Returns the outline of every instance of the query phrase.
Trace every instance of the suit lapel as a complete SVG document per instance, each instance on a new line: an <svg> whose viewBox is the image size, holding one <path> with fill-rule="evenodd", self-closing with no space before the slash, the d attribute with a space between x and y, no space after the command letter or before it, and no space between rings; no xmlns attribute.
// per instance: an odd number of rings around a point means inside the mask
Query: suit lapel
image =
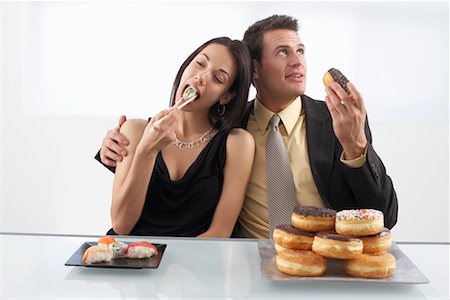
<svg viewBox="0 0 450 300"><path fill-rule="evenodd" d="M306 130L308 153L312 174L316 185L325 205L329 206L328 196L328 185L332 170L335 158L335 137L332 129L331 118L326 106L320 101L314 100L306 96L302 96L302 101L305 109L306 125Z"/></svg>

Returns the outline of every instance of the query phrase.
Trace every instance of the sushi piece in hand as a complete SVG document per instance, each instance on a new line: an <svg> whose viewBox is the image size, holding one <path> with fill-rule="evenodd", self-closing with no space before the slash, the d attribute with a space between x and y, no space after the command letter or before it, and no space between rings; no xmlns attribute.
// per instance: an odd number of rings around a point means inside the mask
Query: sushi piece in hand
<svg viewBox="0 0 450 300"><path fill-rule="evenodd" d="M112 251L109 249L105 247L100 245L95 245L97 246L92 246L87 249L84 253L84 254L82 258L82 263L85 264L90 264L102 262L108 262L112 260L113 256Z"/></svg>
<svg viewBox="0 0 450 300"><path fill-rule="evenodd" d="M139 242L130 243L125 251L125 256L128 258L148 258L154 255L158 254L157 248L153 245L150 243L143 241Z"/></svg>
<svg viewBox="0 0 450 300"><path fill-rule="evenodd" d="M122 258L126 257L125 256L125 252L128 247L129 246L125 243L119 241L115 241L115 242L109 245L109 249L111 250L113 255L113 259Z"/></svg>
<svg viewBox="0 0 450 300"><path fill-rule="evenodd" d="M99 246L103 246L107 248L110 248L110 245L116 242L116 241L113 237L109 236L104 236L98 239L98 244Z"/></svg>
<svg viewBox="0 0 450 300"><path fill-rule="evenodd" d="M188 86L184 91L183 94L183 98L187 100L192 100L196 98L198 93L197 92L192 86Z"/></svg>

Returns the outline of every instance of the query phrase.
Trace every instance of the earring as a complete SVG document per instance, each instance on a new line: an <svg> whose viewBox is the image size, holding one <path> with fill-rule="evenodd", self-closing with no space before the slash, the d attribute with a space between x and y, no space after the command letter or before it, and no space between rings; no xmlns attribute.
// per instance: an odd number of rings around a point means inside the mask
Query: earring
<svg viewBox="0 0 450 300"><path fill-rule="evenodd" d="M226 105L225 105L219 103L217 107L217 112L220 117L222 117L225 113L226 109Z"/></svg>

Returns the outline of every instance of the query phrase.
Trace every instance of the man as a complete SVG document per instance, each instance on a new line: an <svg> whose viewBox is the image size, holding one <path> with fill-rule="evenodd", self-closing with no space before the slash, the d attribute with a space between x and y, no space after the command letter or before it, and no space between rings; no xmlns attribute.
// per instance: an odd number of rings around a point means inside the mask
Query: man
<svg viewBox="0 0 450 300"><path fill-rule="evenodd" d="M266 143L270 131L268 127L273 115L277 114L280 120L278 127L284 141L289 157L297 204L332 208L336 210L352 208L373 208L383 211L387 228L392 228L397 220L398 205L395 190L382 162L371 145L372 140L362 97L353 84L348 83L349 95L337 83L333 83L327 88L326 102L314 100L304 94L306 82L306 62L304 54L305 48L299 37L297 20L288 16L273 15L250 26L244 34L244 41L250 50L254 65L253 82L257 92L256 99L249 103L242 124L255 138L256 150L252 173L242 211L239 218L239 237L270 238L268 197L270 179L266 177L267 170ZM117 153L123 153L124 149L119 145L126 141L117 128L108 132L98 156L105 165L113 166L122 157ZM123 115L119 121L119 128L124 119ZM284 216L287 223L290 216Z"/></svg>

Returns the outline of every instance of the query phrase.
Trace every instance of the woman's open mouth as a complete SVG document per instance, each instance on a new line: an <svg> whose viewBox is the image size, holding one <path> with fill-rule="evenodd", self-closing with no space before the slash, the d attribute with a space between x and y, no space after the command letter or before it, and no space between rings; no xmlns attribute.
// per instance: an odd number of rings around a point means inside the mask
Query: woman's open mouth
<svg viewBox="0 0 450 300"><path fill-rule="evenodd" d="M190 85L187 85L184 90L182 96L181 100L177 103L178 108L180 109L192 102L198 99L200 96L197 90Z"/></svg>

